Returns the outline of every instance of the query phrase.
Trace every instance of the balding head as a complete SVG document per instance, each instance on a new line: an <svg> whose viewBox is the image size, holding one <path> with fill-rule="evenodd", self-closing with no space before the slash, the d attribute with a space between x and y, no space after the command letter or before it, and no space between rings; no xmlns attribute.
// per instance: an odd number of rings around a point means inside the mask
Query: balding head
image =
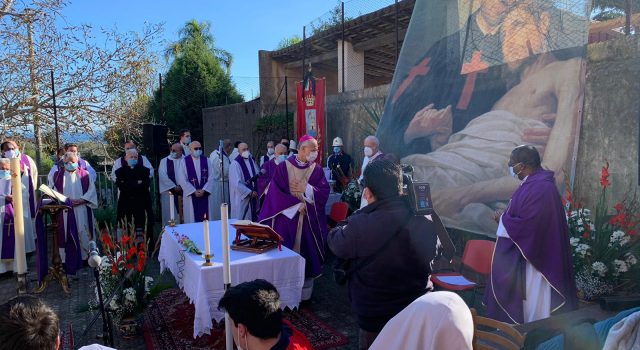
<svg viewBox="0 0 640 350"><path fill-rule="evenodd" d="M367 155L370 156L375 155L379 150L379 141L377 137L372 135L368 136L364 139L364 145L365 149L370 148L372 152L371 151L371 155ZM365 150L365 154L367 153Z"/></svg>
<svg viewBox="0 0 640 350"><path fill-rule="evenodd" d="M183 154L183 149L180 143L174 143L171 147L171 152L175 153L175 159L179 159L182 158Z"/></svg>
<svg viewBox="0 0 640 350"><path fill-rule="evenodd" d="M189 145L189 146L191 150L191 155L196 158L199 158L202 154L202 147L199 141L192 141Z"/></svg>
<svg viewBox="0 0 640 350"><path fill-rule="evenodd" d="M287 146L286 146L282 144L279 144L275 146L275 156L277 157L281 155L286 155L288 151Z"/></svg>

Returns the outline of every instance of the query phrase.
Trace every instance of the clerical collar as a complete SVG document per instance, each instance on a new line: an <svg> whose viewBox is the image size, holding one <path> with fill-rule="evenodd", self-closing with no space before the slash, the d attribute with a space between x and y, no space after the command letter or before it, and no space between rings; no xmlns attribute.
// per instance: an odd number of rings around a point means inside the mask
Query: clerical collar
<svg viewBox="0 0 640 350"><path fill-rule="evenodd" d="M299 166L304 166L308 164L309 163L305 161L305 162L300 161L297 156L297 154L294 158Z"/></svg>

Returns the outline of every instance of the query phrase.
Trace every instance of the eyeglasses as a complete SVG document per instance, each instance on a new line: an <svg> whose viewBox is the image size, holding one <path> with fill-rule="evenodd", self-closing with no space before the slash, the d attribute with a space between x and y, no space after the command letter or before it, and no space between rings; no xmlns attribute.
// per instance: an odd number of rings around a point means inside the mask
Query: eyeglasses
<svg viewBox="0 0 640 350"><path fill-rule="evenodd" d="M203 148L199 147L194 147L194 150L200 150Z"/></svg>

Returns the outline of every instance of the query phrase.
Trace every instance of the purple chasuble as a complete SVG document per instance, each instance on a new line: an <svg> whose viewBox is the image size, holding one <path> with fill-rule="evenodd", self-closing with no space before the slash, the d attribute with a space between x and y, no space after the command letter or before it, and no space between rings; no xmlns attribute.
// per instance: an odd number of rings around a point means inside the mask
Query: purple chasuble
<svg viewBox="0 0 640 350"><path fill-rule="evenodd" d="M270 160L262 165L261 170L262 175L258 178L257 187L259 197L263 196L266 189L269 184L274 176L277 165L274 159Z"/></svg>
<svg viewBox="0 0 640 350"><path fill-rule="evenodd" d="M329 185L320 166L316 166L309 178L308 184L313 187L314 199L314 204L306 203L307 213L304 218L300 246L300 255L306 259L305 273L307 278L315 277L321 274L325 255L327 229L325 207L330 191ZM289 180L286 161L299 169L307 169L312 164L299 165L294 154L285 161L277 165L267 194L260 212L259 222L270 226L283 237L283 244L290 249L294 247L300 212L291 219L284 215L283 211L299 203L299 199L290 193Z"/></svg>
<svg viewBox="0 0 640 350"><path fill-rule="evenodd" d="M29 205L31 213L31 218L35 218L36 214L35 201L35 193L33 184L32 173L30 170L30 164L28 156L25 154L20 154L20 160L21 170L25 171L26 168L29 168L29 171L27 172L29 180L28 186L29 192Z"/></svg>
<svg viewBox="0 0 640 350"><path fill-rule="evenodd" d="M243 175L243 179L245 180L245 185L253 191L257 192L257 188L254 182L246 183L248 181L257 173L257 169L255 167L255 163L253 158L251 157L248 159L251 165L251 173L245 163L244 158L239 154L235 159L240 165ZM251 197L250 202L249 210L251 210L251 220L256 222L257 218L256 214L257 204L257 200ZM244 213L243 218L245 214Z"/></svg>
<svg viewBox="0 0 640 350"><path fill-rule="evenodd" d="M14 219L14 212L12 203L6 202L5 198L5 208L2 232L2 249L0 253L0 259L14 259L15 251L15 242Z"/></svg>
<svg viewBox="0 0 640 350"><path fill-rule="evenodd" d="M188 180L198 191L203 188L207 182L208 178L208 162L206 157L199 157L198 159L200 163L200 180L198 180L194 164L195 159L190 155L185 158L185 164L187 172ZM205 191L205 195L201 197L196 197L194 193L191 196L193 206L195 222L201 222L204 220L204 216L208 213L209 206L208 199L208 192Z"/></svg>
<svg viewBox="0 0 640 350"><path fill-rule="evenodd" d="M563 205L555 184L553 172L541 169L529 175L513 195L507 211L502 215L502 221L510 238L498 236L492 263L491 273L484 296L488 317L509 323L524 323L523 302L526 298L526 262L532 264L534 268L542 274L551 286L551 311L569 311L577 308L577 296L569 238L568 226Z"/></svg>

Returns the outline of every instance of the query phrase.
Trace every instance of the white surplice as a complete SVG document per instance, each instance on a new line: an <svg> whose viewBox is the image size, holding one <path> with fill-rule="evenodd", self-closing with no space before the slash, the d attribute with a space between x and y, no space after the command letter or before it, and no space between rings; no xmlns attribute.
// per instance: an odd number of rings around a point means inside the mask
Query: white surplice
<svg viewBox="0 0 640 350"><path fill-rule="evenodd" d="M550 317L551 311L551 286L540 272L531 264L527 260L526 265L526 283L525 288L526 294L523 303L523 310L524 322L527 323ZM498 238L510 239L507 231L502 222L502 217L500 217L499 225L496 234Z"/></svg>
<svg viewBox="0 0 640 350"><path fill-rule="evenodd" d="M196 187L189 181L186 166L187 162L191 162L194 166L195 171L198 181L202 181L201 176L202 172L201 171L200 160L195 158L186 157L180 164L180 170L177 179L183 191L183 209L184 223L191 223L195 222L194 210L192 200L192 196L195 196ZM207 157L208 177L202 189L209 193L208 200L208 208L207 217L213 217L214 211L213 194L215 185L213 169Z"/></svg>
<svg viewBox="0 0 640 350"><path fill-rule="evenodd" d="M94 182L89 181L89 186L86 193L83 194L81 180L76 171L72 172L65 171L63 182L63 194L70 199L85 199L88 203L74 207L74 212L78 234L80 241L80 249L82 253L82 260L87 260L89 249L89 240L96 240L95 231L96 225L94 214L92 216L94 232L90 232L89 219L87 212L87 207L93 209L97 208L98 200ZM64 223L65 227L64 231L66 234L68 215L65 211L64 216ZM64 248L61 248L60 251L64 262Z"/></svg>
<svg viewBox="0 0 640 350"><path fill-rule="evenodd" d="M212 216L212 220L220 220L221 213L220 210L220 204L225 203L230 204L229 174L229 170L231 166L231 159L225 154L223 158L224 160L224 165L221 160L219 150L214 150L209 157L210 166L212 167L214 174L215 185L213 189L213 194L214 212ZM223 179L222 168L224 168L224 177Z"/></svg>
<svg viewBox="0 0 640 350"><path fill-rule="evenodd" d="M247 209L250 205L250 195L253 190L246 185L241 165L236 159L232 161L229 173L231 209L230 218L251 220L251 208ZM258 170L252 159L243 159L242 160L245 164L249 172L249 176L253 177L257 174Z"/></svg>
<svg viewBox="0 0 640 350"><path fill-rule="evenodd" d="M30 252L35 251L36 247L35 242L36 238L35 223L35 215L32 216L30 205L30 197L32 197L37 209L37 200L35 191L38 189L38 169L33 159L29 156L25 155L29 162L28 168L22 173L23 197L23 206L24 214L26 218L24 222L25 236L25 248L26 252ZM29 191L29 172L31 175L32 183L34 191Z"/></svg>
<svg viewBox="0 0 640 350"><path fill-rule="evenodd" d="M111 178L114 183L116 182L116 177L115 173L122 165L121 161L122 163L121 156L114 161L112 168L111 177ZM152 178L154 174L154 169L148 158L143 155L139 155L138 160L142 159L143 164L146 168L150 169L150 173L149 177Z"/></svg>
<svg viewBox="0 0 640 350"><path fill-rule="evenodd" d="M5 214L6 196L11 194L11 179L0 179L0 248L2 247L4 236L3 237L4 218ZM0 260L0 274L9 271L15 271L15 259L12 261L4 261ZM25 252L31 252L35 250L35 241L27 239L25 233ZM25 225L26 230L26 224L31 221L28 210L23 210L23 218ZM23 204L26 204L25 200L28 200L28 189L22 184Z"/></svg>
<svg viewBox="0 0 640 350"><path fill-rule="evenodd" d="M168 157L164 157L160 162L158 170L159 180L159 190L161 194L162 223L165 224L170 220L170 190L178 186L178 179L181 169L183 158L177 159L172 159ZM167 162L173 162L176 182L174 182L169 178L167 170ZM180 224L180 216L178 211L178 207L174 205L174 219L176 224Z"/></svg>
<svg viewBox="0 0 640 350"><path fill-rule="evenodd" d="M48 181L48 186L51 188L55 187L54 186L54 174L59 170L58 163L57 161L52 167L49 172L47 177ZM90 176L91 182L95 182L97 178L97 174L95 170L88 161L87 161L83 159L86 165L86 169Z"/></svg>

